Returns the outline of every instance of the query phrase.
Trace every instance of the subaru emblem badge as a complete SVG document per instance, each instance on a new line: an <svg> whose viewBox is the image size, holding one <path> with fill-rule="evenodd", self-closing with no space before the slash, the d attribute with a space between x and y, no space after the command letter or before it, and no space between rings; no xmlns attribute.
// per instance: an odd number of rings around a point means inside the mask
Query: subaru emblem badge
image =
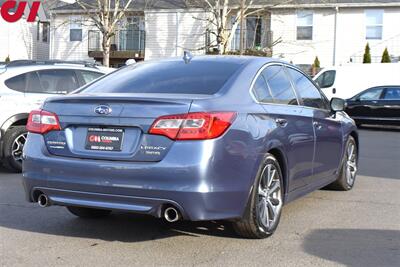
<svg viewBox="0 0 400 267"><path fill-rule="evenodd" d="M95 113L102 115L109 115L112 111L111 107L110 107L106 105L99 105L101 106L97 106L94 111L95 111Z"/></svg>

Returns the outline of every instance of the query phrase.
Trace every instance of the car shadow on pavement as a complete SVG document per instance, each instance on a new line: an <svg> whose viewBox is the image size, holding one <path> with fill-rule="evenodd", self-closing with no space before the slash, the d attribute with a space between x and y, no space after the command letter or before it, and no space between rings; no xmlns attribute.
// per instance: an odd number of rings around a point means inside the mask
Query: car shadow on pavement
<svg viewBox="0 0 400 267"><path fill-rule="evenodd" d="M305 237L303 245L304 250L308 253L315 256L341 264L348 266L399 266L400 260L400 230L353 229L321 229L313 231Z"/></svg>
<svg viewBox="0 0 400 267"><path fill-rule="evenodd" d="M175 236L189 236L196 237L202 235L231 238L237 238L229 222L212 221L204 222L197 222L181 221L174 223L168 223L163 220L146 215L135 214L115 211L108 217L96 219L81 219L69 213L65 208L57 206L45 208L40 208L37 204L25 202L23 188L21 184L21 175L8 171L0 166L0 174L5 175L0 184L0 227L36 233L73 237L91 238L108 241L135 242L167 238Z"/></svg>
<svg viewBox="0 0 400 267"><path fill-rule="evenodd" d="M114 212L109 216L104 218L90 219L82 219L68 213L65 208L60 207L38 208L33 204L23 205L24 206L14 205L0 207L0 213L4 215L0 219L0 227L50 235L72 237L95 239L106 241L135 242L141 242L151 240L165 239L170 237L181 236L199 237L201 235L207 235L219 237L233 238L237 238L227 222L218 222L214 221L206 222L195 222L183 221L170 224L160 219L154 218L150 216L137 214Z"/></svg>

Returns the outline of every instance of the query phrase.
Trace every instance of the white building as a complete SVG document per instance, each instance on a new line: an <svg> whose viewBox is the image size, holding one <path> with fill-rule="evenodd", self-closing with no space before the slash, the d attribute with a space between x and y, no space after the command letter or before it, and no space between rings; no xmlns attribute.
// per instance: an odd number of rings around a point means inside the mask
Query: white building
<svg viewBox="0 0 400 267"><path fill-rule="evenodd" d="M124 64L126 60L132 58L139 60L168 57L182 55L185 49L192 49L194 54L205 54L205 49L197 49L205 46L205 23L202 19L206 14L202 9L188 9L182 0L160 0L146 6L139 1L133 1L132 6L128 11L126 16L120 24L115 36L112 40L110 58L110 64L116 66ZM101 61L103 56L101 50L101 33L88 19L88 17L78 4L68 5L56 8L51 11L51 33L50 58L65 60L92 60Z"/></svg>
<svg viewBox="0 0 400 267"><path fill-rule="evenodd" d="M247 18L245 33L246 47L257 49L276 43L272 48L273 56L282 58L297 64L311 65L315 57L319 57L322 66L361 61L367 41L371 46L372 61L380 61L383 50L387 47L393 58L399 58L400 51L400 0L326 0L322 1L308 0L294 0L289 5L287 1L270 0L254 0L254 9L264 7L265 11L261 17L252 16ZM110 61L114 65L119 65L129 58L140 60L183 55L183 50L192 50L193 53L206 54L207 24L204 20L208 15L205 11L182 0L158 0L152 5L141 5L142 1L134 1L127 17L121 25L112 43ZM51 13L51 33L50 58L68 60L102 59L99 30L82 22L85 15L77 3L53 9ZM238 33L230 47L237 50L239 46ZM230 1L234 8L238 6L239 0Z"/></svg>
<svg viewBox="0 0 400 267"><path fill-rule="evenodd" d="M400 53L400 9L400 1L366 1L358 0L354 1L324 1L324 3L280 6L271 11L271 29L275 38L281 38L282 42L272 48L274 56L283 58L296 64L312 64L314 58L318 56L322 66L344 64L350 62L362 62L365 47L368 42L371 49L371 57L373 62L380 62L383 51L387 47L393 58L398 60Z"/></svg>

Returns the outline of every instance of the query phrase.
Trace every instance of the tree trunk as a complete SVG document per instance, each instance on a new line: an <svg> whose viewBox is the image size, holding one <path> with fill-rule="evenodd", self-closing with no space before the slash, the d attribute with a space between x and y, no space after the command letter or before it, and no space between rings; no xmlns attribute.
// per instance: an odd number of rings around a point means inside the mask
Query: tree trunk
<svg viewBox="0 0 400 267"><path fill-rule="evenodd" d="M111 37L106 34L103 34L102 46L103 50L103 66L108 67L109 67L110 50L111 42Z"/></svg>

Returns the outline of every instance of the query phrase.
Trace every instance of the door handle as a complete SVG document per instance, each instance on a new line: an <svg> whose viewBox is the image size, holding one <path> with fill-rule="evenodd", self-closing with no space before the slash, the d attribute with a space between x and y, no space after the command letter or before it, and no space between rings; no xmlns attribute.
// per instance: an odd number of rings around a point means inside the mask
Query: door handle
<svg viewBox="0 0 400 267"><path fill-rule="evenodd" d="M321 123L314 121L316 122L313 122L314 127L318 130L322 129L323 128L322 124L319 124Z"/></svg>
<svg viewBox="0 0 400 267"><path fill-rule="evenodd" d="M287 121L286 119L278 118L275 120L277 125L280 127L286 127L288 122Z"/></svg>

